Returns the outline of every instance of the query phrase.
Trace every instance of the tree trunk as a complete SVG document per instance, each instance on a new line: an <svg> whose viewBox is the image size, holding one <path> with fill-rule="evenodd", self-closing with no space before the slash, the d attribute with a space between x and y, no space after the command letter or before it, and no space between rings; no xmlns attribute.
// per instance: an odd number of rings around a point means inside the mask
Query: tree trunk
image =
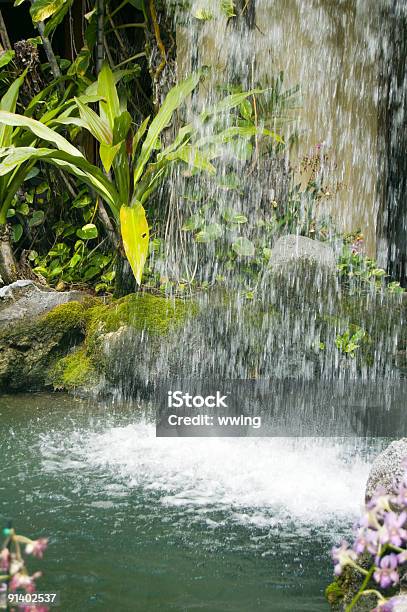
<svg viewBox="0 0 407 612"><path fill-rule="evenodd" d="M17 280L19 268L13 253L11 242L11 230L8 224L0 226L0 272L1 282L4 284L9 284Z"/></svg>
<svg viewBox="0 0 407 612"><path fill-rule="evenodd" d="M400 281L403 286L407 286L407 245L406 241L407 221L407 158L406 154L407 140L407 96L406 81L407 59L407 11L404 4L399 0L393 0L392 4L388 6L382 20L384 27L383 44L380 65L379 114L379 180L378 189L380 200L377 235L379 265L386 268L392 278Z"/></svg>
<svg viewBox="0 0 407 612"><path fill-rule="evenodd" d="M128 261L119 251L116 263L116 273L115 284L114 297L117 298L133 293L137 290L136 282Z"/></svg>

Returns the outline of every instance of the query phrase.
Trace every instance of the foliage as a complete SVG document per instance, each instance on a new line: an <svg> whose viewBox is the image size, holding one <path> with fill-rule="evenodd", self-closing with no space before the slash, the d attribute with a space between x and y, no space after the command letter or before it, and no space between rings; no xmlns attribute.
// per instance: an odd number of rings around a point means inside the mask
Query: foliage
<svg viewBox="0 0 407 612"><path fill-rule="evenodd" d="M195 74L171 89L156 116L148 127L148 118L144 121L133 136L131 136L132 119L128 112L120 104L114 76L108 65L104 64L96 86L87 92L88 96L95 94L99 100L99 115L79 98L75 99L79 117L68 115L54 119L52 124L73 126L87 129L99 143L99 151L106 175L86 159L81 152L53 129L33 119L9 112L0 112L0 124L28 130L40 139L56 146L52 148L29 146L7 146L1 152L0 175L17 171L28 161L40 160L54 165L74 175L95 190L107 202L118 225L121 217L120 210L122 206L137 209L137 215L131 218L135 233L122 231L124 247L137 282L141 283L141 274L147 254L148 245L144 204L151 196L174 163L185 163L195 171L217 172L211 161L219 155L219 149L226 143L235 142L237 138L250 138L260 130L256 128L248 129L237 126L219 130L210 136L201 137L197 126L192 122L180 128L173 142L160 151L159 137L171 120L174 113L198 84L200 76ZM247 92L236 96L228 96L217 106L201 115L201 122L207 121L210 117L229 110L254 92ZM278 139L274 133L263 128L262 134ZM131 214L127 211L121 216L128 221Z"/></svg>
<svg viewBox="0 0 407 612"><path fill-rule="evenodd" d="M347 329L344 333L336 335L335 344L340 352L353 358L355 357L355 351L361 347L360 342L364 339L366 335L366 331L353 325L352 329Z"/></svg>
<svg viewBox="0 0 407 612"><path fill-rule="evenodd" d="M400 285L400 283L394 281L386 282L389 277L384 269L378 267L375 260L364 255L363 250L363 237L359 232L356 235L352 234L345 235L344 245L338 265L338 269L342 279L351 289L370 288L374 289L385 290L391 294L397 294L404 293L404 289Z"/></svg>
<svg viewBox="0 0 407 612"><path fill-rule="evenodd" d="M377 606L373 612L389 612L393 610L402 609L407 602L407 598L394 592L395 587L399 585L401 577L405 575L407 567L407 475L396 485L393 493L389 494L379 489L368 503L364 514L355 527L355 538L352 548L346 541L332 551L336 576L342 576L345 568L354 568L362 581L360 588L346 608L346 612L353 610L361 599L368 596L375 596L377 600Z"/></svg>

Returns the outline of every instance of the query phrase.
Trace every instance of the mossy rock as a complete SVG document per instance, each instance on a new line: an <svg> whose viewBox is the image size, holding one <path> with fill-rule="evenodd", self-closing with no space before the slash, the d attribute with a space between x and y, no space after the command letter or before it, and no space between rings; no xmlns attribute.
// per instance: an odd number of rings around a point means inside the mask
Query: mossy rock
<svg viewBox="0 0 407 612"><path fill-rule="evenodd" d="M135 381L143 366L153 368L152 361L158 356L160 344L164 342L171 332L175 332L188 316L197 311L195 305L191 301L173 300L145 293L137 293L105 304L100 301L90 306L84 314L85 330L83 343L78 349L56 361L48 370L48 379L56 389L87 391L91 389L98 389L103 382L119 387L124 380L128 381L130 386Z"/></svg>
<svg viewBox="0 0 407 612"><path fill-rule="evenodd" d="M0 391L34 390L43 387L46 373L50 365L60 356L65 354L74 346L82 342L85 336L86 324L85 313L88 307L87 303L72 302L58 306L53 310L46 314L37 318L24 319L6 327L0 328Z"/></svg>

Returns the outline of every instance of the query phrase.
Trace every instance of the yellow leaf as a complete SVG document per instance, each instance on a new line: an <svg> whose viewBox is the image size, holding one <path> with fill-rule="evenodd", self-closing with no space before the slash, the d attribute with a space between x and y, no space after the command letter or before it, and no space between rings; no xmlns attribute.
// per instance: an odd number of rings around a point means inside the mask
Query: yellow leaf
<svg viewBox="0 0 407 612"><path fill-rule="evenodd" d="M140 286L143 271L148 252L149 238L149 230L144 208L139 202L134 207L124 206L120 207L120 215L121 233L125 252L137 282Z"/></svg>

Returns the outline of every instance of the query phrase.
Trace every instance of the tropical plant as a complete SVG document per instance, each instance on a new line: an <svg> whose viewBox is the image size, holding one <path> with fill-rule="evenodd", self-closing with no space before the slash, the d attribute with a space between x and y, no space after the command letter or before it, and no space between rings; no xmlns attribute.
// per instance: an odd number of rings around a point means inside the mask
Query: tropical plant
<svg viewBox="0 0 407 612"><path fill-rule="evenodd" d="M265 129L254 127L228 126L214 123L212 134L202 136L201 127L215 116L229 111L258 90L228 95L219 103L179 129L171 144L162 149L160 137L171 121L175 112L198 85L201 76L196 72L169 91L158 113L152 121L147 117L133 135L131 117L117 93L116 80L109 66L105 63L95 84L91 85L86 92L89 100L99 99L99 114L83 99L75 97L75 106L79 116L74 116L72 106L58 117L48 121L48 126L31 118L4 110L0 111L0 124L5 129L20 128L33 134L42 141L46 141L53 146L44 147L33 144L29 146L13 146L12 141L1 150L0 177L20 171L20 167L27 163L32 164L37 160L52 164L74 175L93 189L107 203L121 233L124 249L136 279L139 285L148 252L149 230L144 205L154 192L175 163L185 163L195 172L204 171L215 175L216 169L212 161L221 154L224 146L239 139L249 139L259 133L280 140L275 133ZM98 141L103 170L88 161L78 148L74 146L56 131L62 125L74 126L88 130Z"/></svg>

